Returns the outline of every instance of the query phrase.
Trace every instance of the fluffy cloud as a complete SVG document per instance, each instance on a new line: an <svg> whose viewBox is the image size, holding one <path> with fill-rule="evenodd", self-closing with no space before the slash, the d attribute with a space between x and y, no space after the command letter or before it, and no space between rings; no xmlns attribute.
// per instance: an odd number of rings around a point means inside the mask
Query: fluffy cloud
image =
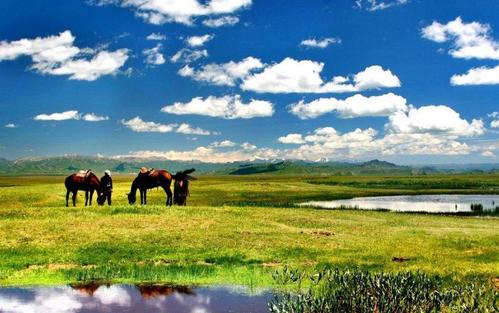
<svg viewBox="0 0 499 313"><path fill-rule="evenodd" d="M287 134L286 136L279 137L278 140L279 142L287 144L301 144L305 143L305 139L304 141L302 134L292 133L291 134Z"/></svg>
<svg viewBox="0 0 499 313"><path fill-rule="evenodd" d="M493 112L487 116L493 119L492 120L490 124L490 127L493 128L499 128L499 112Z"/></svg>
<svg viewBox="0 0 499 313"><path fill-rule="evenodd" d="M238 23L239 22L239 18L235 16L233 16L227 15L229 16L224 16L217 18L215 18L207 19L203 21L203 25L208 26L206 27L216 28L224 26L232 26Z"/></svg>
<svg viewBox="0 0 499 313"><path fill-rule="evenodd" d="M385 155L462 155L477 151L495 150L492 146L482 147L470 146L458 139L465 137L473 137L482 135L485 130L483 121L475 119L469 122L461 118L458 113L446 106L425 106L418 108L406 106L405 99L401 98L400 109L392 113L385 113L389 116L389 120L385 127L385 132L383 136L378 136L378 132L372 128L362 129L356 129L342 134L332 127L323 127L306 134L292 133L279 137L278 142L299 145L297 148L281 150L281 155L286 158L295 158L309 160L326 159L333 159L339 155L343 158L372 157L377 157ZM364 102L370 98L363 98ZM493 112L490 117L495 118Z"/></svg>
<svg viewBox="0 0 499 313"><path fill-rule="evenodd" d="M93 81L104 75L115 75L127 60L129 51L126 49L120 49L112 52L108 51L98 51L88 48L79 48L74 45L75 37L67 30L58 35L45 37L39 37L32 39L22 39L10 42L4 41L0 41L0 61L13 60L23 56L28 56L32 58L33 65L29 68L42 74L59 75L68 75L70 79L77 80Z"/></svg>
<svg viewBox="0 0 499 313"><path fill-rule="evenodd" d="M482 156L495 158L495 154L491 151L490 150L486 150L481 153Z"/></svg>
<svg viewBox="0 0 499 313"><path fill-rule="evenodd" d="M3 126L6 128L16 128L19 126L16 124L12 123L8 123Z"/></svg>
<svg viewBox="0 0 499 313"><path fill-rule="evenodd" d="M368 11L377 11L386 9L391 7L403 5L408 3L408 0L390 0L386 1L370 0L356 0L355 3L357 8L362 9L364 9Z"/></svg>
<svg viewBox="0 0 499 313"><path fill-rule="evenodd" d="M215 64L215 63L204 65L200 70L196 70L187 65L180 69L178 73L182 76L191 78L197 81L207 82L212 84L219 85L234 86L239 80L243 79L250 74L254 70L262 68L264 65L259 59L252 57L247 57L239 62L229 61L231 62L220 64Z"/></svg>
<svg viewBox="0 0 499 313"><path fill-rule="evenodd" d="M161 41L166 40L166 36L160 33L151 33L145 38L148 40L157 41Z"/></svg>
<svg viewBox="0 0 499 313"><path fill-rule="evenodd" d="M250 6L253 0L210 0L206 1L190 0L170 0L166 1L150 0L101 0L96 3L102 5L111 3L133 9L138 17L140 17L150 23L159 25L169 22L174 22L191 25L195 17L225 14L229 14Z"/></svg>
<svg viewBox="0 0 499 313"><path fill-rule="evenodd" d="M378 138L376 130L371 128L365 129L357 129L342 134L331 127L323 127L315 130L309 134L291 134L279 138L282 143L301 144L298 148L283 150L279 152L282 157L309 160L356 158L360 157L364 158L375 157L390 155L458 155L469 154L471 149L467 144L457 141L455 136L445 136L428 133L415 134L405 133L389 133L382 137ZM294 137L296 141L291 140Z"/></svg>
<svg viewBox="0 0 499 313"><path fill-rule="evenodd" d="M499 60L499 41L490 37L491 29L489 25L476 22L464 23L459 16L456 19L445 24L434 21L431 25L427 26L422 29L422 36L432 41L440 43L452 41L452 47L448 52L454 57L468 59L474 58L479 59L490 59Z"/></svg>
<svg viewBox="0 0 499 313"><path fill-rule="evenodd" d="M194 50L186 48L183 48L173 55L170 60L174 63L182 62L185 63L190 63L195 61L201 58L208 57L208 52L206 49L200 50Z"/></svg>
<svg viewBox="0 0 499 313"><path fill-rule="evenodd" d="M37 115L32 119L39 121L52 121L75 120L81 120L91 122L96 122L108 120L110 118L107 116L100 116L93 113L88 113L83 115L76 110L70 110L65 112L46 114L41 114Z"/></svg>
<svg viewBox="0 0 499 313"><path fill-rule="evenodd" d="M201 146L193 150L183 151L177 151L173 150L167 151L160 151L148 150L131 152L129 155L115 156L115 158L130 157L135 157L157 159L162 159L182 161L202 161L208 163L219 163L243 161L263 160L273 159L279 157L279 152L273 149L264 148L244 149L231 149L227 150L226 148L222 151L217 147L205 147Z"/></svg>
<svg viewBox="0 0 499 313"><path fill-rule="evenodd" d="M213 134L209 131L207 131L202 129L198 127L193 127L190 125L186 123L181 123L176 130L177 134L178 133L193 135L208 135Z"/></svg>
<svg viewBox="0 0 499 313"><path fill-rule="evenodd" d="M400 86L400 81L397 76L377 65L371 66L351 77L336 76L329 82L324 82L320 75L325 64L308 60L297 61L291 58L287 58L279 63L268 66L262 72L253 74L246 77L241 85L241 89L263 93L329 93L356 92L371 89L398 87Z"/></svg>
<svg viewBox="0 0 499 313"><path fill-rule="evenodd" d="M406 99L393 93L389 93L384 95L367 97L359 94L341 100L334 98L321 98L305 104L303 100L290 106L290 112L302 119L306 119L315 118L324 114L332 112L337 112L340 118L350 118L364 116L388 116L396 112L403 112L407 110Z"/></svg>
<svg viewBox="0 0 499 313"><path fill-rule="evenodd" d="M41 114L35 116L33 120L42 121L53 121L72 120L76 120L80 119L81 116L78 111L74 110L69 110L71 111L60 112L62 113Z"/></svg>
<svg viewBox="0 0 499 313"><path fill-rule="evenodd" d="M314 38L312 38L301 41L300 45L303 46L315 48L319 48L323 49L326 48L332 44L339 43L341 43L341 39L337 38L326 38L320 39L318 40Z"/></svg>
<svg viewBox="0 0 499 313"><path fill-rule="evenodd" d="M459 114L449 107L441 105L436 106L431 105L418 108L412 108L407 112L398 112L390 116L386 128L393 133L412 134L443 134L459 136L476 136L484 133L484 125L482 120L475 119L469 122L461 118Z"/></svg>
<svg viewBox="0 0 499 313"><path fill-rule="evenodd" d="M233 147L237 144L229 140L224 140L222 141L217 141L210 144L210 147L225 148L229 147Z"/></svg>
<svg viewBox="0 0 499 313"><path fill-rule="evenodd" d="M494 85L499 84L499 66L491 68L486 67L472 68L465 74L458 75L458 74L452 76L450 81L452 85Z"/></svg>
<svg viewBox="0 0 499 313"><path fill-rule="evenodd" d="M207 35L197 36L191 36L186 39L186 42L188 46L193 47L200 47L204 45L207 42L213 39L214 37L214 35L206 34Z"/></svg>
<svg viewBox="0 0 499 313"><path fill-rule="evenodd" d="M144 49L142 53L146 57L145 62L151 66L160 65L165 63L165 59L163 55L160 51L161 51L162 45L158 43L155 47L147 49Z"/></svg>
<svg viewBox="0 0 499 313"><path fill-rule="evenodd" d="M384 69L378 65L369 66L364 70L350 77L336 76L330 82L325 82L320 75L325 64L308 60L297 61L291 58L287 58L277 64L265 65L258 58L248 57L238 62L231 61L227 63L219 64L212 63L202 66L199 70L187 65L178 71L179 75L192 78L197 81L207 82L216 85L234 86L240 82L240 89L262 93L330 93L357 92L372 89L400 87L400 79L390 71Z"/></svg>
<svg viewBox="0 0 499 313"><path fill-rule="evenodd" d="M97 122L109 120L109 117L107 116L100 116L93 113L87 113L82 116L82 120L90 122Z"/></svg>
<svg viewBox="0 0 499 313"><path fill-rule="evenodd" d="M243 103L239 95L227 95L223 97L218 97L210 96L204 99L200 97L197 97L186 103L177 102L172 105L166 106L161 109L162 112L179 115L192 114L202 115L227 119L247 119L257 117L261 117L272 116L274 111L272 103L265 101L252 99L249 103Z"/></svg>
<svg viewBox="0 0 499 313"><path fill-rule="evenodd" d="M163 124L150 121L144 121L138 116L129 120L121 120L121 124L135 132L147 132L166 133L173 132L185 134L200 135L211 135L212 132L201 129L202 128L193 127L189 124L183 123L179 125L175 124Z"/></svg>

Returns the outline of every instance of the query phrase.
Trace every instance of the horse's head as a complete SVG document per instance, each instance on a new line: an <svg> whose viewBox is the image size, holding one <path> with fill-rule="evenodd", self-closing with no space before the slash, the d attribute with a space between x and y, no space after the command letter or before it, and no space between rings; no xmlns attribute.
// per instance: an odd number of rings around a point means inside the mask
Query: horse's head
<svg viewBox="0 0 499 313"><path fill-rule="evenodd" d="M128 200L129 204L135 204L136 200L136 194L134 193L130 193L126 196L128 196Z"/></svg>
<svg viewBox="0 0 499 313"><path fill-rule="evenodd" d="M173 177L175 179L174 188L174 203L180 205L186 205L186 201L189 194L188 185L189 187L189 180L193 180L197 178L188 175L196 170L194 169L190 169L181 172L177 172Z"/></svg>
<svg viewBox="0 0 499 313"><path fill-rule="evenodd" d="M98 194L97 198L97 202L99 205L103 205L105 202L106 198L105 194L101 192L101 193Z"/></svg>

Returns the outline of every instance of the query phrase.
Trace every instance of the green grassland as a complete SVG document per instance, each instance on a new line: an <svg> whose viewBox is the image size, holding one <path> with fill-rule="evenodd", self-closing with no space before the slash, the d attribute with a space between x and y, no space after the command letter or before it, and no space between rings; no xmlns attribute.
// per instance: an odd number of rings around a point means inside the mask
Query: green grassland
<svg viewBox="0 0 499 313"><path fill-rule="evenodd" d="M126 197L133 176L115 176L114 205L84 207L83 191L79 194L77 207L64 207L64 177L54 176L16 177L0 177L0 285L55 284L79 281L134 282L164 282L182 284L224 284L231 283L263 286L272 284L272 272L287 265L307 270L330 264L340 268L355 267L377 271L418 271L461 279L474 275L486 279L499 276L499 219L494 216L460 216L341 210L325 210L293 207L294 203L307 200L335 199L359 196L428 193L499 193L499 174L468 175L391 176L295 176L291 175L204 176L193 182L187 207L164 207L165 195L161 189L150 191L147 206L127 204ZM406 262L392 262L393 257L408 258Z"/></svg>

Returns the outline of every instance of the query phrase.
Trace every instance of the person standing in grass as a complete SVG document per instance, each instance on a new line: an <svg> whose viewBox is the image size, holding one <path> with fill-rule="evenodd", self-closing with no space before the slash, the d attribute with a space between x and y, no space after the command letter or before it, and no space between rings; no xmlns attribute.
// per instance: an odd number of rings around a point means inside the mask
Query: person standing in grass
<svg viewBox="0 0 499 313"><path fill-rule="evenodd" d="M103 200L103 204L107 198L108 205L111 205L111 198L113 186L113 184L111 176L111 172L108 170L106 170L104 175L101 179L101 185L103 194L105 198Z"/></svg>

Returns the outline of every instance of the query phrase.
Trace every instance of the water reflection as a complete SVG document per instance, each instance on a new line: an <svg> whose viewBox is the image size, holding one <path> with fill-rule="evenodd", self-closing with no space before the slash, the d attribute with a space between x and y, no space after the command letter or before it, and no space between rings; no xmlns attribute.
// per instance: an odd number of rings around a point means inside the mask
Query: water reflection
<svg viewBox="0 0 499 313"><path fill-rule="evenodd" d="M346 200L324 201L312 201L299 204L301 205L312 206L324 208L338 208L343 207L365 209L385 209L393 211L406 212L450 213L461 212L471 212L471 204L481 203L485 210L494 208L499 205L499 195L415 195L413 196L391 196L369 197L360 197Z"/></svg>
<svg viewBox="0 0 499 313"><path fill-rule="evenodd" d="M255 295L248 294L248 290L235 289L226 287L208 288L198 288L152 285L109 285L88 284L84 285L77 285L54 287L6 288L0 288L0 313L74 313L107 312L187 312L194 313L227 312L268 312L267 304L272 297L271 293L265 292Z"/></svg>

